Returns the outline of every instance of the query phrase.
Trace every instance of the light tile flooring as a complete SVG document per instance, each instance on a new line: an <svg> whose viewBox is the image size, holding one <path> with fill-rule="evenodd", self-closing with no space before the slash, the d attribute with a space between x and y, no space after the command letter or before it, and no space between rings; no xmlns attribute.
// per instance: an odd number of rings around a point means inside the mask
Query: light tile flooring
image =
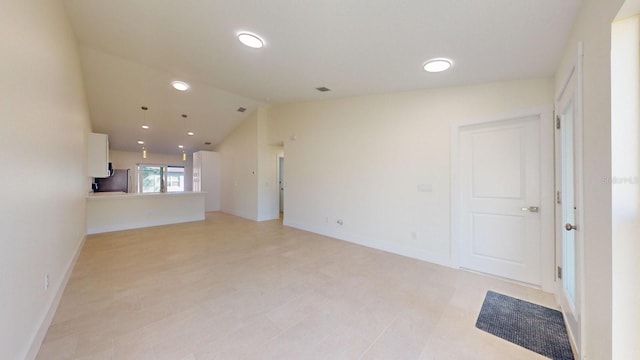
<svg viewBox="0 0 640 360"><path fill-rule="evenodd" d="M474 325L487 290L492 290L555 308L552 295L530 288L463 271L455 270L285 227L278 221L258 223L219 213L209 213L205 222L200 222L90 236L86 242L37 359L363 359L540 359L544 357L478 330Z"/></svg>

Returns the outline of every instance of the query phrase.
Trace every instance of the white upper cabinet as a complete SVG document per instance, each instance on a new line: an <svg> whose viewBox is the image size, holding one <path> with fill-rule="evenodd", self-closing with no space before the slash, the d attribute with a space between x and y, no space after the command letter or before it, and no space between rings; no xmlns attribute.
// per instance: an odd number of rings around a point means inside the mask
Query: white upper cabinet
<svg viewBox="0 0 640 360"><path fill-rule="evenodd" d="M104 178L109 176L109 170L108 166L109 162L109 148L108 137L106 134L90 133L88 139L88 176L96 178Z"/></svg>

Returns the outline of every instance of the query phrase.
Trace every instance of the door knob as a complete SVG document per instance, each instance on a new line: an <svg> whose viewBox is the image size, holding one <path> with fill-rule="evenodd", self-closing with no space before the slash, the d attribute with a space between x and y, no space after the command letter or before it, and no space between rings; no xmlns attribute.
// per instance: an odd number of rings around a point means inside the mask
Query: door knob
<svg viewBox="0 0 640 360"><path fill-rule="evenodd" d="M522 207L521 209L522 211L526 211L530 212L535 213L539 212L539 207L535 206L532 206L528 207Z"/></svg>
<svg viewBox="0 0 640 360"><path fill-rule="evenodd" d="M568 222L565 226L565 230L567 231L576 230L577 232L577 226L573 225L569 223Z"/></svg>

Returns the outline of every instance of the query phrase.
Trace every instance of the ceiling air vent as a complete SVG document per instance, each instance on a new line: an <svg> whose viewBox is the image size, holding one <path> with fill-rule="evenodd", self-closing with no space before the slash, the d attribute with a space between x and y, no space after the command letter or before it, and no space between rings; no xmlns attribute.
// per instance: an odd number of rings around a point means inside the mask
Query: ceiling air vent
<svg viewBox="0 0 640 360"><path fill-rule="evenodd" d="M320 92L328 92L332 90L328 88L323 86L324 87L317 87L316 90L318 90Z"/></svg>
<svg viewBox="0 0 640 360"><path fill-rule="evenodd" d="M241 113L246 111L247 109L243 107L239 107L237 110L238 112L242 112Z"/></svg>
<svg viewBox="0 0 640 360"><path fill-rule="evenodd" d="M211 145L211 142L208 142L208 141L203 144L205 145Z"/></svg>

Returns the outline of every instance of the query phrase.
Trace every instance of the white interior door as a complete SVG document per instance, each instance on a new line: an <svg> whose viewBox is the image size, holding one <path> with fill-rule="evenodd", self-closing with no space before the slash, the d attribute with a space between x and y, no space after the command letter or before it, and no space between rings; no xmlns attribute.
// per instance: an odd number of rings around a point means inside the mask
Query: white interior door
<svg viewBox="0 0 640 360"><path fill-rule="evenodd" d="M540 116L530 116L463 127L459 128L460 204L460 267L536 285L541 285L541 221L540 216L541 192L540 141Z"/></svg>
<svg viewBox="0 0 640 360"><path fill-rule="evenodd" d="M558 242L557 246L558 280L558 297L566 318L568 327L576 348L580 350L581 324L580 268L581 260L581 235L579 221L579 200L580 173L579 169L580 149L579 115L576 96L576 75L572 74L570 79L556 106L557 116L556 146L557 150L557 174L556 185L558 193L556 238Z"/></svg>

